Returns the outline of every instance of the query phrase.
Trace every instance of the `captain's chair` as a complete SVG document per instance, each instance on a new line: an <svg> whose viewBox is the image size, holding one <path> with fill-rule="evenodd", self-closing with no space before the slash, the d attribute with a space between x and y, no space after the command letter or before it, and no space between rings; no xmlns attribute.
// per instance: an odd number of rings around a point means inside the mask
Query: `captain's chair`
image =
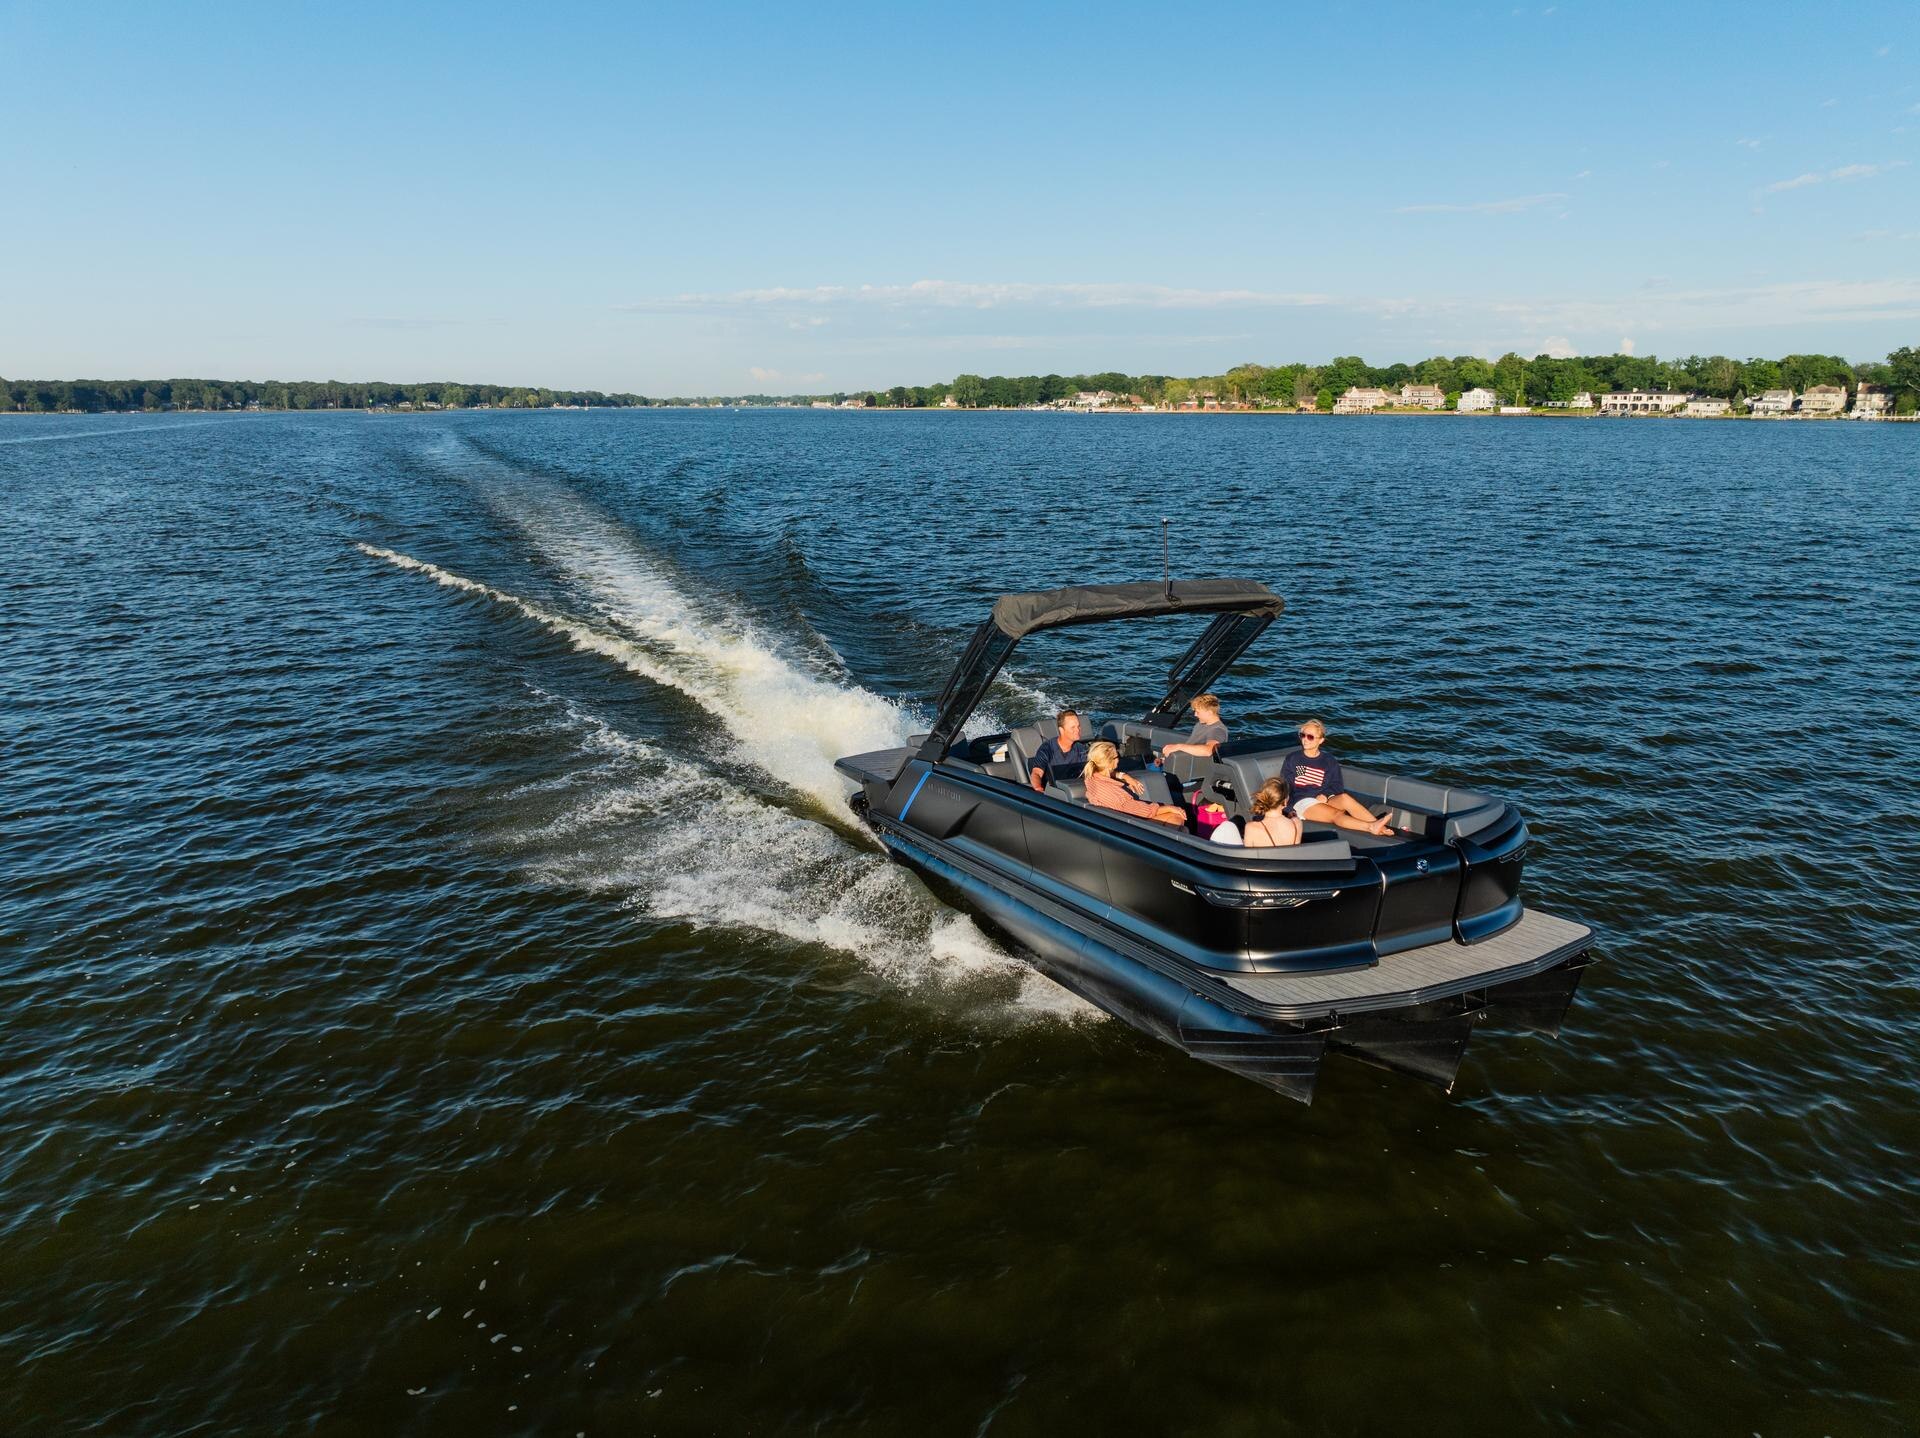
<svg viewBox="0 0 1920 1438"><path fill-rule="evenodd" d="M1028 785L1034 758L1044 740L1058 738L1058 724L1056 719L1046 718L1032 725L1020 726L1010 731L1007 739L1008 757L1013 764L1018 783Z"/></svg>

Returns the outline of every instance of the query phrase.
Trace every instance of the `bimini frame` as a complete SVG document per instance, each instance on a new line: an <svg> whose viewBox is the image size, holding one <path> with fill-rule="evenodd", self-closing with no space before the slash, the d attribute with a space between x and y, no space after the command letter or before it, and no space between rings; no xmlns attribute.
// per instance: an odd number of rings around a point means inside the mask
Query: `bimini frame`
<svg viewBox="0 0 1920 1438"><path fill-rule="evenodd" d="M934 764L943 760L1020 640L1033 633L1055 628L1170 615L1211 613L1217 616L1170 671L1167 694L1143 717L1146 724L1169 725L1263 633L1284 608L1284 601L1260 582L1234 578L1070 587L1002 596L975 632L937 701L938 717L915 757Z"/></svg>

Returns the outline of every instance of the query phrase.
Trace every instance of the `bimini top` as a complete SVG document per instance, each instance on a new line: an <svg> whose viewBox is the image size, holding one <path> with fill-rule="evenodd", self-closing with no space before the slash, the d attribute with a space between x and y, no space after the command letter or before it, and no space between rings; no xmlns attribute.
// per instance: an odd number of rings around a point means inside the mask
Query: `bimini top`
<svg viewBox="0 0 1920 1438"><path fill-rule="evenodd" d="M1236 578L1079 586L1002 596L976 631L937 702L937 717L917 756L933 763L941 762L1016 644L1029 634L1053 628L1138 618L1186 614L1211 614L1216 617L1172 670L1166 696L1146 717L1148 723L1168 724L1282 612L1284 602L1262 583Z"/></svg>
<svg viewBox="0 0 1920 1438"><path fill-rule="evenodd" d="M992 609L992 623L1007 638L1016 640L1045 629L1105 621L1195 612L1252 612L1271 620L1283 610L1283 600L1256 580L1210 579L1177 581L1077 586L1001 596Z"/></svg>

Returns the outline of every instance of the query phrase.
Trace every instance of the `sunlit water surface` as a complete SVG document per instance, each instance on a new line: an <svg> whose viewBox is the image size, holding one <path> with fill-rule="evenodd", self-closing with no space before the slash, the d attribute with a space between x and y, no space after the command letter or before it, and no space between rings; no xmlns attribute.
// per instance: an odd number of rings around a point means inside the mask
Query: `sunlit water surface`
<svg viewBox="0 0 1920 1438"><path fill-rule="evenodd" d="M1701 1432L1896 1434L1920 1425L1920 1006L1916 1002L1920 644L1920 433L1897 426L607 411L599 414L12 419L0 424L0 1432L415 1433ZM1452 1098L1346 1061L1329 1062L1310 1110L1159 1047L1055 988L885 860L850 823L830 761L918 728L965 634L1002 590L1155 576L1164 513L1178 573L1254 575L1289 596L1290 613L1221 689L1242 734L1319 713L1350 760L1498 790L1530 815L1534 901L1597 926L1604 948L1560 1041L1481 1035ZM1071 700L1104 715L1141 711L1186 630L1055 634L1025 648L989 703L1007 721Z"/></svg>

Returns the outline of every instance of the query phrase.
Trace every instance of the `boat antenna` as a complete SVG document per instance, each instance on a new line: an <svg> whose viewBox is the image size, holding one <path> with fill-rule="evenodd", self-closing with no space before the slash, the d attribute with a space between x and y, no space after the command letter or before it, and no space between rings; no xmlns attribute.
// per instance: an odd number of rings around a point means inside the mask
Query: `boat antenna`
<svg viewBox="0 0 1920 1438"><path fill-rule="evenodd" d="M1165 597L1171 601L1172 597L1170 571L1170 545L1169 532L1170 518L1163 516L1161 521L1163 532L1163 586Z"/></svg>

